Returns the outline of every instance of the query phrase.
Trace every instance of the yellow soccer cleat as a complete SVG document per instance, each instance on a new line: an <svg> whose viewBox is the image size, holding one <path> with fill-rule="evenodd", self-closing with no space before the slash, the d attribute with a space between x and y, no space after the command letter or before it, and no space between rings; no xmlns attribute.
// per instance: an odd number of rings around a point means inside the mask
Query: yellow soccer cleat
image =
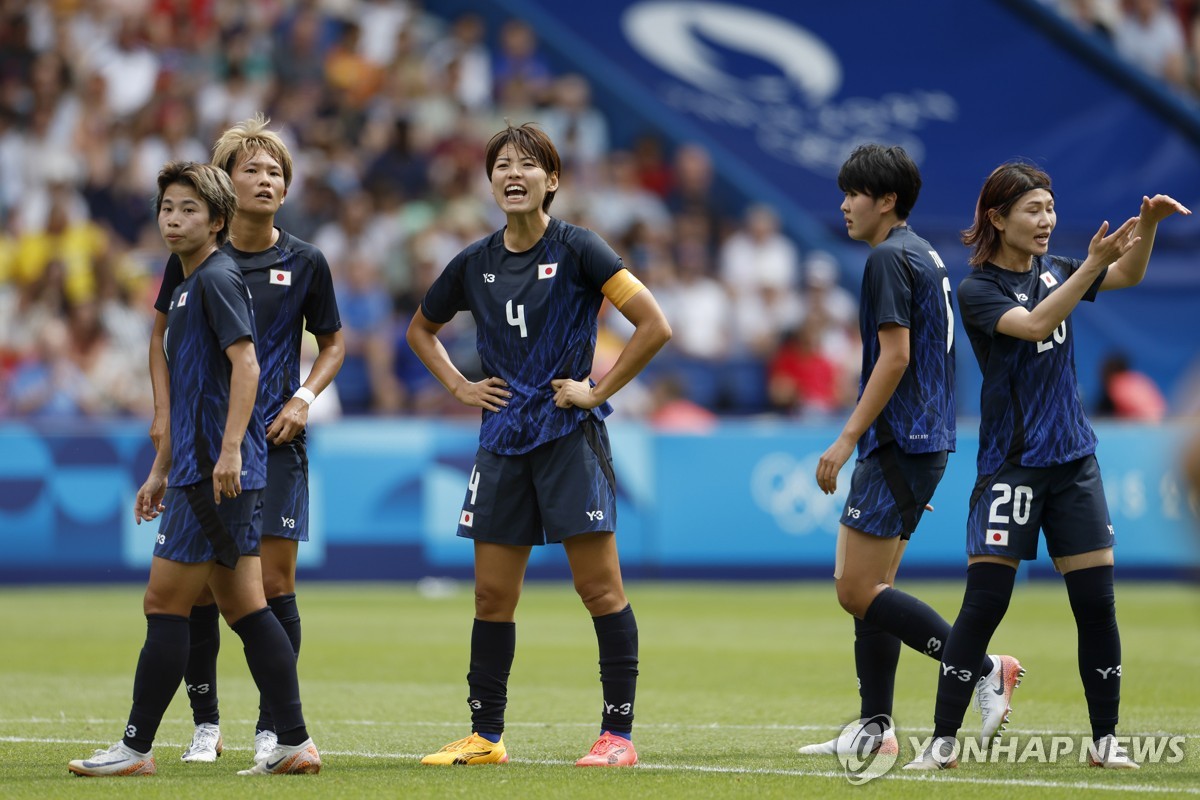
<svg viewBox="0 0 1200 800"><path fill-rule="evenodd" d="M448 744L436 752L421 759L421 764L434 765L474 765L507 763L508 757L503 740L493 743L473 732L470 736Z"/></svg>

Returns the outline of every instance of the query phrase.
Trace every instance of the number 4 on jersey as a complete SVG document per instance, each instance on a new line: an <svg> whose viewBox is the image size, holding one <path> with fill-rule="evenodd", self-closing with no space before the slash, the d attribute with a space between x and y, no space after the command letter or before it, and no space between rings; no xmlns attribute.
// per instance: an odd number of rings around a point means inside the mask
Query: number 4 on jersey
<svg viewBox="0 0 1200 800"><path fill-rule="evenodd" d="M519 303L516 307L516 312L514 315L512 299L506 302L506 315L508 323L515 327L519 327L521 338L527 338L528 334L525 320L524 309L524 305Z"/></svg>

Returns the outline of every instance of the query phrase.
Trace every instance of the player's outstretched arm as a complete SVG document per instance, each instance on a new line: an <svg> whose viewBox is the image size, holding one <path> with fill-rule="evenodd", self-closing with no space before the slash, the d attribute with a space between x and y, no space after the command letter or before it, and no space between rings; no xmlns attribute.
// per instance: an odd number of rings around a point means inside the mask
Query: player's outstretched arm
<svg viewBox="0 0 1200 800"><path fill-rule="evenodd" d="M1128 220L1112 233L1108 233L1108 221L1103 222L1089 244L1087 257L1077 270L1061 286L1039 302L1032 310L1019 306L1011 307L996 323L996 332L1018 339L1037 342L1044 341L1072 312L1103 270L1129 252L1139 241L1135 235L1138 218Z"/></svg>
<svg viewBox="0 0 1200 800"><path fill-rule="evenodd" d="M406 333L406 342L426 367L455 398L466 405L497 412L506 406L511 394L507 389L507 383L499 377L489 377L477 383L470 382L453 364L437 335L443 324L429 321L418 307Z"/></svg>
<svg viewBox="0 0 1200 800"><path fill-rule="evenodd" d="M1135 242L1127 252L1121 255L1110 268L1100 288L1105 291L1133 286L1141 282L1145 274L1154 243L1157 227L1160 222L1173 214L1190 215L1191 211L1170 196L1160 194L1153 197L1143 196L1140 211L1134 232Z"/></svg>

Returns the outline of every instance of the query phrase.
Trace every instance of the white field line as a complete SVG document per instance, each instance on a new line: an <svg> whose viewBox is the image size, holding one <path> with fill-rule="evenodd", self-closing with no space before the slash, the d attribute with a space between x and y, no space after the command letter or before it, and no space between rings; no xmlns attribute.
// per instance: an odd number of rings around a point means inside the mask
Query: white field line
<svg viewBox="0 0 1200 800"><path fill-rule="evenodd" d="M934 784L956 784L1004 787L1019 786L1035 788L1072 789L1087 791L1149 794L1200 795L1200 788L1163 787L1136 785L1104 785L1081 781L1059 781L1043 780L910 775L894 771L880 779L886 781L927 782ZM787 776L846 780L845 772L825 770L744 768L677 764L657 764L641 762L635 769L690 773ZM418 760L423 754L409 753L382 753L362 751L339 751L322 749L322 755L394 760ZM0 736L0 742L13 743L100 745L110 744L110 740L93 740ZM510 763L546 766L573 766L573 761L542 759L510 758ZM159 741L163 747L184 747L186 743ZM253 748L227 746L225 750L250 752Z"/></svg>

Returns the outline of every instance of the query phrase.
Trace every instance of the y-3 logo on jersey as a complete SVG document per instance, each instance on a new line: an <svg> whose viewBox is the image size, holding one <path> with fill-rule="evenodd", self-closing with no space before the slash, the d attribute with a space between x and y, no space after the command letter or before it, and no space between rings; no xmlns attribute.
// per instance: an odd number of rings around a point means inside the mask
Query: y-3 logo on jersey
<svg viewBox="0 0 1200 800"><path fill-rule="evenodd" d="M495 282L496 275L489 273L484 273L483 275L484 283L491 284Z"/></svg>

